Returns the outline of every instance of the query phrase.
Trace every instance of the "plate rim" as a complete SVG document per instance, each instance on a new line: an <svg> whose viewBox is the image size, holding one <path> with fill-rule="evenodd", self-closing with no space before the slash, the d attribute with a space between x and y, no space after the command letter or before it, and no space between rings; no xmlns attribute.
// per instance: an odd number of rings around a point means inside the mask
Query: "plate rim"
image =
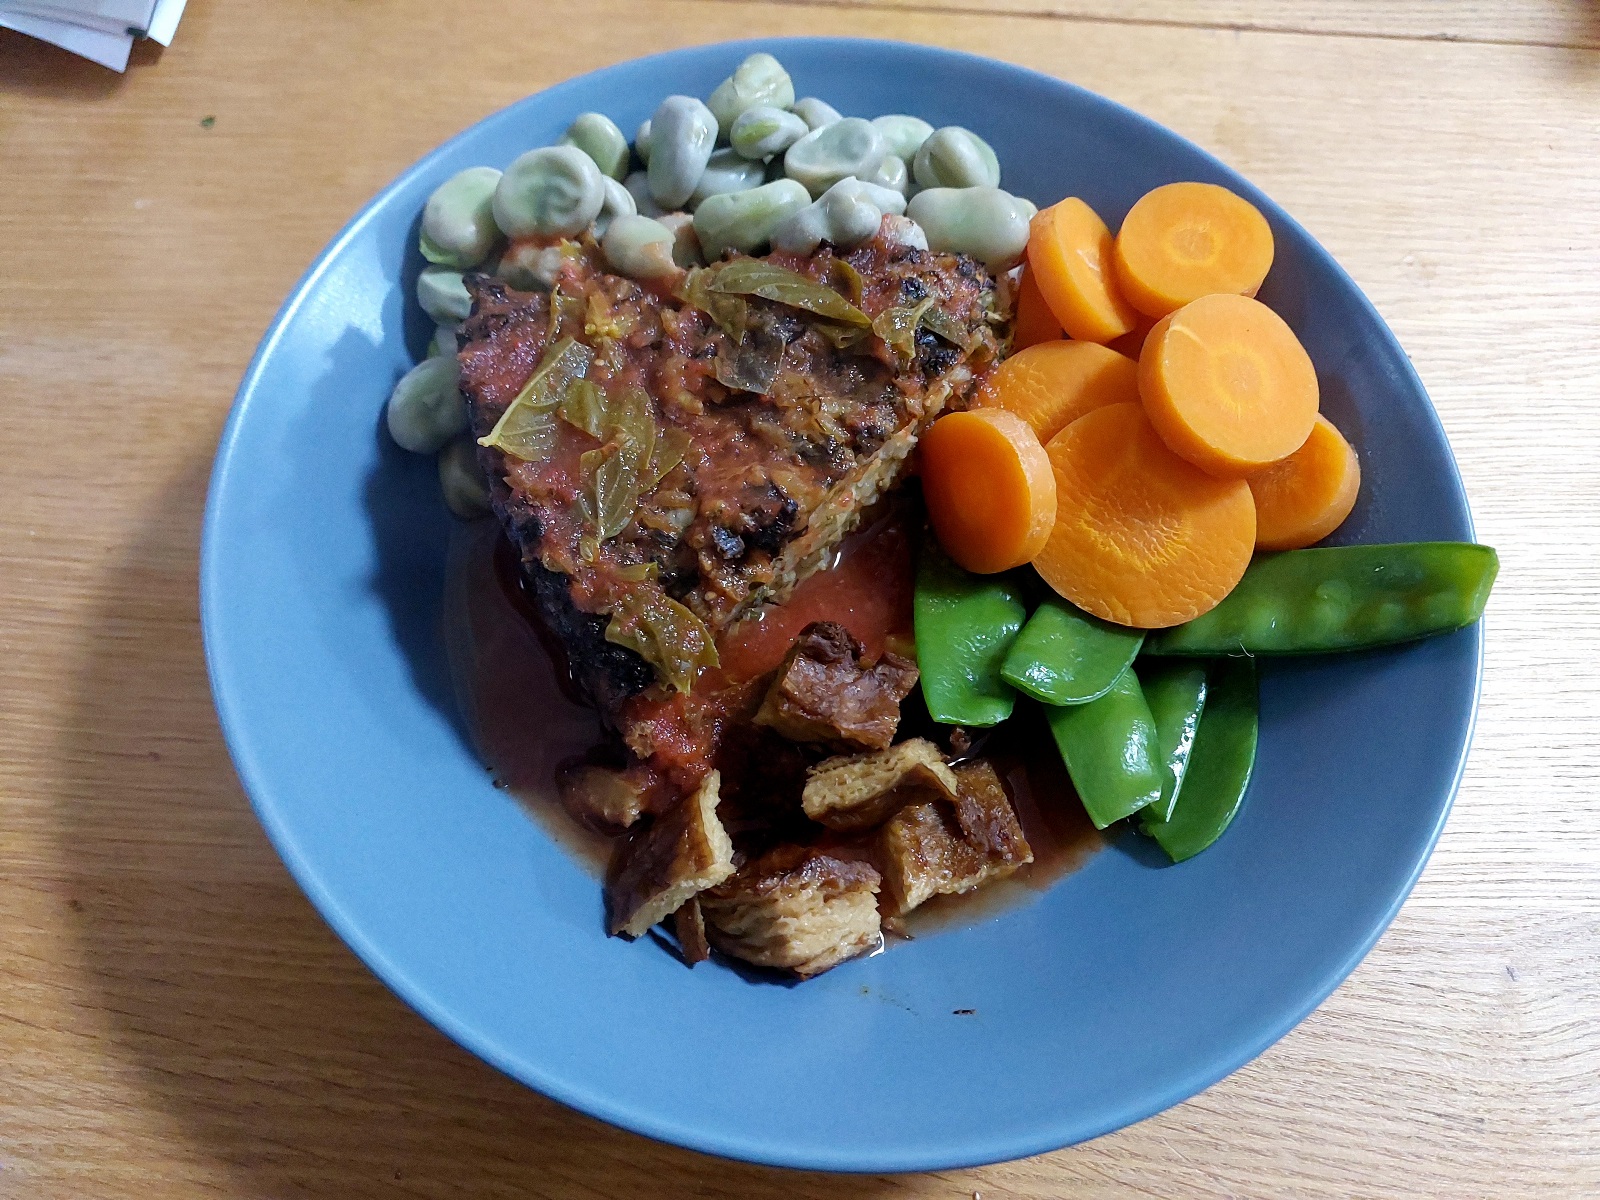
<svg viewBox="0 0 1600 1200"><path fill-rule="evenodd" d="M403 972L344 909L301 854L294 831L279 817L265 773L255 760L222 674L226 648L216 628L224 581L217 566L223 500L239 439L268 363L315 286L389 198L488 122L504 120L535 97L553 97L594 75L680 57L783 48L915 51L936 61L1009 71L1076 94L1079 101L1104 109L1184 147L1267 206L1270 216L1301 236L1322 269L1330 271L1401 353L1404 382L1425 400L1425 416L1448 452L1448 483L1459 496L1468 536L1476 540L1474 521L1455 455L1431 397L1387 322L1342 265L1295 217L1226 162L1153 118L1063 78L987 55L893 39L817 36L748 38L680 47L611 63L565 79L485 115L408 165L368 199L329 241L297 280L262 336L234 395L209 476L201 535L198 586L202 642L213 701L229 755L254 812L291 877L346 946L404 1003L462 1047L505 1075L580 1112L643 1136L701 1152L767 1166L841 1173L887 1173L960 1169L993 1164L1067 1148L1137 1123L1190 1099L1257 1058L1318 1008L1355 970L1391 925L1429 861L1452 810L1472 747L1481 702L1485 640L1482 620L1471 628L1472 680L1460 752L1421 854L1374 923L1342 958L1322 972L1301 1003L1178 1082L1084 1122L1044 1116L1017 1133L979 1135L948 1154L888 1149L796 1154L770 1139L697 1129L555 1078L526 1062L511 1063L500 1048L462 1023Z"/></svg>

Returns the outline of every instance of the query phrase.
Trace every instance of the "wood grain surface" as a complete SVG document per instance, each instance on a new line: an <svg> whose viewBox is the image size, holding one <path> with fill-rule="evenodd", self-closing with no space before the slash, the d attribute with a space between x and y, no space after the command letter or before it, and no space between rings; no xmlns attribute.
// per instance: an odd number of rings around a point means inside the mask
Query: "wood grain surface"
<svg viewBox="0 0 1600 1200"><path fill-rule="evenodd" d="M0 1198L74 1197L953 1197L1588 1197L1600 1195L1600 670L1600 59L1596 5L1543 0L1512 4L1004 0L996 5L582 0L240 4L193 0L171 50L140 47L125 79L0 32L0 1140ZM195 613L197 542L207 471L232 393L262 331L309 259L376 189L437 142L529 91L628 56L732 36L803 32L896 37L974 50L1051 72L1130 104L1218 153L1281 201L1346 265L1393 326L1429 387L1457 453L1483 539L1501 550L1476 746L1449 826L1415 894L1371 956L1316 1014L1257 1061L1185 1105L1089 1145L1000 1167L916 1177L846 1178L767 1171L660 1146L572 1114L481 1065L400 1004L329 932L287 876L250 814L216 730Z"/></svg>

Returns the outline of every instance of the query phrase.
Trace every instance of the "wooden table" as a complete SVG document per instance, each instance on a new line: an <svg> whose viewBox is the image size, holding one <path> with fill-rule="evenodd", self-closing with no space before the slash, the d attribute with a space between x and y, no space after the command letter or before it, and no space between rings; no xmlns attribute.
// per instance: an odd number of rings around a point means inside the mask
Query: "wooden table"
<svg viewBox="0 0 1600 1200"><path fill-rule="evenodd" d="M1600 342L1600 4L1328 0L902 0L740 3L733 0L561 0L256 4L194 0L170 51L141 46L123 79L0 32L0 1197L974 1197L1573 1197L1600 1195L1600 635ZM196 612L197 541L207 470L235 386L266 323L311 256L378 187L437 142L526 93L619 58L731 36L820 32L904 38L964 48L1050 71L1130 104L1217 152L1283 202L1352 271L1412 353L1458 453L1483 540L1502 550L1476 748L1451 821L1419 888L1371 957L1317 1013L1259 1060L1185 1105L1091 1145L991 1169L882 1180L795 1174L736 1165L657 1145L578 1116L498 1075L410 1013L337 941L294 886L252 818L220 739L206 684Z"/></svg>

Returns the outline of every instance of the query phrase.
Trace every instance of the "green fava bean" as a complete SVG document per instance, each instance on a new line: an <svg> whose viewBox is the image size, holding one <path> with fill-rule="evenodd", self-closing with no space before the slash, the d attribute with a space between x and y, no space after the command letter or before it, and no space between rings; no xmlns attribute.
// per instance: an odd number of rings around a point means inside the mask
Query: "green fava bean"
<svg viewBox="0 0 1600 1200"><path fill-rule="evenodd" d="M1255 666L1250 660L1224 660L1213 669L1186 774L1172 816L1166 820L1143 820L1142 829L1159 843L1174 863L1185 861L1212 845L1226 830L1239 811L1252 774L1259 734L1258 687Z"/></svg>
<svg viewBox="0 0 1600 1200"><path fill-rule="evenodd" d="M454 356L425 358L398 381L386 407L386 423L393 440L405 450L423 454L436 453L467 428L468 411L459 391L460 366Z"/></svg>
<svg viewBox="0 0 1600 1200"><path fill-rule="evenodd" d="M613 221L602 242L602 249L609 266L619 275L638 280L670 277L680 273L674 258L675 235L671 229L653 219L633 214L625 214Z"/></svg>
<svg viewBox="0 0 1600 1200"><path fill-rule="evenodd" d="M421 253L429 262L459 270L467 270L482 263L489 255L499 234L493 214L493 197L502 173L490 167L475 167L458 173L433 192L424 208L419 239Z"/></svg>
<svg viewBox="0 0 1600 1200"><path fill-rule="evenodd" d="M807 134L792 145L784 155L784 170L787 177L801 182L815 199L844 178L868 179L878 171L887 155L887 146L881 133L868 121L858 118L844 118Z"/></svg>
<svg viewBox="0 0 1600 1200"><path fill-rule="evenodd" d="M471 312L472 300L464 284L462 273L442 266L429 266L420 271L417 283L417 294L420 306L437 323L458 323L467 319Z"/></svg>
<svg viewBox="0 0 1600 1200"><path fill-rule="evenodd" d="M1157 768L1156 731L1153 717L1132 668L1126 668L1104 695L1085 704L1047 707L1047 721L1081 801L1096 828L1103 829L1159 800L1163 782Z"/></svg>
<svg viewBox="0 0 1600 1200"><path fill-rule="evenodd" d="M637 205L632 193L627 190L622 183L608 176L602 179L605 195L600 212L595 219L593 226L593 233L596 238L602 238L613 221L620 216L637 214Z"/></svg>
<svg viewBox="0 0 1600 1200"><path fill-rule="evenodd" d="M559 145L574 146L588 155L604 175L618 181L625 177L630 159L630 148L621 130L609 117L597 112L579 114L558 141Z"/></svg>
<svg viewBox="0 0 1600 1200"><path fill-rule="evenodd" d="M1185 662L1143 666L1138 672L1142 688L1156 725L1157 767L1163 777L1160 798L1142 811L1142 821L1169 820L1180 795L1207 695L1206 673L1203 667Z"/></svg>
<svg viewBox="0 0 1600 1200"><path fill-rule="evenodd" d="M784 152L810 130L803 119L795 113L768 106L757 106L742 113L733 124L730 138L733 149L743 157L754 160L763 160Z"/></svg>
<svg viewBox="0 0 1600 1200"><path fill-rule="evenodd" d="M441 488L446 504L454 515L463 520L471 520L487 515L491 510L489 485L477 458L476 446L471 438L458 438L447 445L439 454L438 466Z"/></svg>
<svg viewBox="0 0 1600 1200"><path fill-rule="evenodd" d="M706 260L713 263L730 249L752 254L769 241L773 232L785 219L811 202L811 198L804 186L792 180L784 179L741 192L725 193L709 197L699 206L694 215L694 228Z"/></svg>
<svg viewBox="0 0 1600 1200"><path fill-rule="evenodd" d="M904 160L891 153L886 155L878 170L866 182L894 192L904 199L909 189L909 178L908 169Z"/></svg>
<svg viewBox="0 0 1600 1200"><path fill-rule="evenodd" d="M832 106L815 97L807 97L796 101L790 109L805 122L809 130L815 131L843 119L841 113Z"/></svg>
<svg viewBox="0 0 1600 1200"><path fill-rule="evenodd" d="M953 564L939 548L927 541L920 556L914 594L914 623L922 692L932 718L940 723L970 727L991 727L1011 716L1016 694L1000 675L1001 662L1024 622L1026 610L1016 586L1004 577L971 575Z"/></svg>
<svg viewBox="0 0 1600 1200"><path fill-rule="evenodd" d="M907 204L906 214L921 225L933 250L969 255L996 269L1007 268L1019 262L1027 246L1029 222L1016 198L997 188L984 186L928 188L917 193Z"/></svg>
<svg viewBox="0 0 1600 1200"><path fill-rule="evenodd" d="M934 131L934 127L926 121L914 116L899 114L891 114L874 118L872 124L884 135L890 154L899 158L909 166L922 146Z"/></svg>
<svg viewBox="0 0 1600 1200"><path fill-rule="evenodd" d="M1002 667L1002 676L1015 687L1045 703L1055 705L1082 704L1106 694L1133 661L1144 639L1144 632L1104 622L1062 601L1045 601L1035 611L1008 652Z"/></svg>
<svg viewBox="0 0 1600 1200"><path fill-rule="evenodd" d="M493 200L494 220L507 236L517 238L535 235L571 237L585 229L600 212L606 195L600 170L586 153L570 145L537 148L518 157L506 170L496 188Z"/></svg>
<svg viewBox="0 0 1600 1200"><path fill-rule="evenodd" d="M722 149L713 153L689 201L690 210L694 209L709 196L749 190L764 183L765 164L745 158L731 149Z"/></svg>
<svg viewBox="0 0 1600 1200"><path fill-rule="evenodd" d="M706 105L691 96L675 95L664 99L651 118L647 172L650 191L656 203L666 210L681 208L694 192L715 147L717 132L716 119Z"/></svg>
<svg viewBox="0 0 1600 1200"><path fill-rule="evenodd" d="M635 152L641 162L647 166L649 161L652 129L652 122L647 118L637 129L634 144Z"/></svg>
<svg viewBox="0 0 1600 1200"><path fill-rule="evenodd" d="M454 324L437 324L434 336L429 342L428 357L454 357L459 351L459 326Z"/></svg>
<svg viewBox="0 0 1600 1200"><path fill-rule="evenodd" d="M1435 542L1302 549L1257 557L1233 591L1211 611L1191 621L1153 635L1146 642L1147 653L1169 655L1250 655L1305 654L1362 649L1412 641L1465 627L1480 619L1499 567L1494 549L1470 543Z"/></svg>
<svg viewBox="0 0 1600 1200"><path fill-rule="evenodd" d="M796 101L791 77L779 61L770 54L759 52L748 56L729 78L720 83L708 100L708 107L718 123L719 135L724 142L728 141L737 119L748 110L759 107L787 109Z"/></svg>
<svg viewBox="0 0 1600 1200"><path fill-rule="evenodd" d="M917 184L924 188L963 188L980 186L999 187L1000 171L997 156L988 143L969 130L958 126L946 126L934 131L919 147L912 165L912 173Z"/></svg>

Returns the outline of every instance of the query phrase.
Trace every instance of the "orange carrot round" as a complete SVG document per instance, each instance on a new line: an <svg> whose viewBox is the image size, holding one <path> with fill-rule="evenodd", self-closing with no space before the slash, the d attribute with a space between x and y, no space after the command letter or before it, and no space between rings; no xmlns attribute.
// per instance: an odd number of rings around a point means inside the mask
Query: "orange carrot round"
<svg viewBox="0 0 1600 1200"><path fill-rule="evenodd" d="M1227 189L1213 184L1182 182L1161 186L1144 195L1129 211L1116 238L1114 256L1117 281L1126 300L1142 313L1159 318L1205 295L1225 293L1254 296L1272 265L1275 247L1270 226L1256 207Z"/></svg>
<svg viewBox="0 0 1600 1200"><path fill-rule="evenodd" d="M1012 351L1019 351L1035 344L1061 339L1064 335L1061 326L1041 294L1031 271L1025 267L1019 285L1014 313Z"/></svg>
<svg viewBox="0 0 1600 1200"><path fill-rule="evenodd" d="M1319 414L1308 438L1299 450L1277 463L1246 478L1255 501L1257 516L1256 547L1267 551L1306 548L1328 536L1349 516L1358 496L1361 472L1355 451L1332 423Z"/></svg>
<svg viewBox="0 0 1600 1200"><path fill-rule="evenodd" d="M1255 509L1249 486L1241 480L1222 480L1206 474L1169 451L1138 404L1116 404L1090 411L1052 439L1046 448L1056 479L1057 515L1052 533L1033 565L1051 588L1083 609L1110 621L1141 628L1161 628L1187 621L1210 610L1232 590L1248 566L1255 541Z"/></svg>
<svg viewBox="0 0 1600 1200"><path fill-rule="evenodd" d="M1056 516L1056 483L1047 454L1031 427L1018 416L1002 409L982 409L946 414L926 431L920 442L920 475L929 519L942 546L956 563L974 573L995 573L1029 562L1045 544Z"/></svg>
<svg viewBox="0 0 1600 1200"><path fill-rule="evenodd" d="M1114 244L1109 230L1097 214L1081 199L1070 197L1038 213L1031 219L1027 254L1028 266L1045 300L1067 334L1076 339L1105 343L1133 329L1138 314L1121 295L1114 275Z"/></svg>
<svg viewBox="0 0 1600 1200"><path fill-rule="evenodd" d="M1266 306L1245 296L1218 294L1198 299L1159 321L1146 340L1139 362L1139 391L1151 421L1169 448L1181 457L1207 471L1225 477L1245 476L1292 454L1307 440L1317 413L1320 398L1315 372L1308 355L1286 323Z"/></svg>
<svg viewBox="0 0 1600 1200"><path fill-rule="evenodd" d="M1137 361L1141 355L1144 343L1157 322L1156 318L1149 317L1141 313L1137 317L1137 322L1132 330L1108 343L1109 348L1131 359Z"/></svg>
<svg viewBox="0 0 1600 1200"><path fill-rule="evenodd" d="M1005 409L1025 419L1043 444L1087 411L1112 403L1139 401L1137 362L1097 343L1059 339L1030 347L1005 359L988 375L973 401L976 407Z"/></svg>

